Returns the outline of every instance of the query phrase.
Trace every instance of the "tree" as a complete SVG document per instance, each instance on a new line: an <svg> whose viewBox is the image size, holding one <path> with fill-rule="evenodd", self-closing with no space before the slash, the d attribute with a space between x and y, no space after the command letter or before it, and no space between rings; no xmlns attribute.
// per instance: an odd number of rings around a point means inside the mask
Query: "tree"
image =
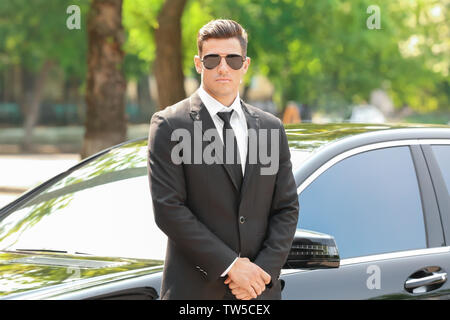
<svg viewBox="0 0 450 320"><path fill-rule="evenodd" d="M199 28L213 18L203 3L197 1L177 0L124 0L124 23L128 36L125 46L127 52L136 55L148 64L148 72L153 73L157 81L158 103L160 109L184 99L186 95L184 87L184 81L185 75L192 75L194 70L193 57L197 54L196 37Z"/></svg>
<svg viewBox="0 0 450 320"><path fill-rule="evenodd" d="M375 4L369 0L332 0L310 1L274 0L227 0L219 1L207 0L193 1L187 3L182 19L182 46L184 53L183 72L191 75L192 57L196 53L195 34L202 25L213 18L229 18L240 22L249 33L248 55L252 58L251 68L245 79L247 86L252 75L258 73L265 75L275 86L274 99L281 112L286 101L293 100L330 112L347 112L352 103L368 100L372 89L383 88L390 94L397 106L406 104L419 111L428 111L448 108L450 97L448 75L449 56L448 47L448 24L445 20L447 7L432 0L419 0L415 1L401 0L396 2L380 1L378 5L381 13L381 29L372 29L368 27L371 14L366 11ZM157 17L165 2L161 0L136 0L124 2L128 9L125 13L129 35L127 48L147 61L153 67L157 50L153 36L154 32L159 26ZM401 47L409 48L416 40L419 54L410 56ZM172 92L172 88L164 85L164 93ZM151 72L157 71L150 67Z"/></svg>
<svg viewBox="0 0 450 320"><path fill-rule="evenodd" d="M381 29L371 29L366 25L370 15L366 10L375 4L369 0L327 0L315 1L269 0L251 0L219 1L205 0L212 13L241 22L249 33L249 54L252 58L252 68L267 76L275 86L277 104L283 106L287 100L295 100L330 111L339 111L357 101L366 100L373 89L382 88L389 92L398 106L406 103L416 110L430 111L437 108L448 108L450 96L446 91L448 87L449 51L448 23L445 19L448 7L433 0L402 1L378 1L381 14ZM406 54L415 43L417 54Z"/></svg>
<svg viewBox="0 0 450 320"><path fill-rule="evenodd" d="M64 71L66 77L80 77L85 73L84 62L85 47L83 26L80 30L69 30L66 26L67 15L66 10L72 2L68 0L37 0L33 1L22 0L0 1L0 69L12 69L20 79L17 84L20 88L18 95L18 103L25 119L24 123L25 139L23 145L24 150L29 151L32 146L32 132L38 120L41 103L46 82L53 68L58 68ZM78 4L83 11L88 0L79 0Z"/></svg>
<svg viewBox="0 0 450 320"><path fill-rule="evenodd" d="M157 18L158 26L154 31L154 35L156 46L155 75L158 88L158 103L160 109L178 102L186 97L184 86L184 77L182 63L182 44L181 19L184 9L187 0L166 0Z"/></svg>
<svg viewBox="0 0 450 320"><path fill-rule="evenodd" d="M84 141L81 153L82 158L89 156L107 147L123 142L126 138L127 128L125 114L125 98L126 84L122 68L124 53L122 46L124 39L124 33L122 25L122 0L92 0L87 24L88 40L88 67L86 96L87 112Z"/></svg>

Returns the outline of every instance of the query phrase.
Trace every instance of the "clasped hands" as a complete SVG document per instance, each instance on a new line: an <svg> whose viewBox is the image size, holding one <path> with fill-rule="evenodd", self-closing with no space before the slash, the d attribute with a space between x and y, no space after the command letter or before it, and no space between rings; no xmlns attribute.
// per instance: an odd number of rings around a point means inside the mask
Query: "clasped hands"
<svg viewBox="0 0 450 320"><path fill-rule="evenodd" d="M235 297L240 300L249 300L258 296L265 290L266 284L270 283L271 279L270 275L257 265L253 263L247 258L238 258L228 273L224 283L228 286Z"/></svg>

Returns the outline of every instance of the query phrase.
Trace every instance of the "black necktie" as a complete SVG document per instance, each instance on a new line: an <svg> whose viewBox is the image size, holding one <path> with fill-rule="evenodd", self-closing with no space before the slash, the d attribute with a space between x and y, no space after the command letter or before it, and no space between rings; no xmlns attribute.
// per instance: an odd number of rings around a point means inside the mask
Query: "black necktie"
<svg viewBox="0 0 450 320"><path fill-rule="evenodd" d="M231 126L230 121L232 114L234 110L231 110L231 112L218 112L217 115L222 119L224 123L223 130L223 140L225 149L224 152L224 162L232 168L233 174L235 176L238 186L240 187L242 183L243 178L242 173L242 168L240 162L240 155L236 138L233 130ZM227 158L227 152L230 152L233 151L233 156L231 157L232 161L231 165L227 159L231 159L229 154ZM232 146L229 145L231 142Z"/></svg>

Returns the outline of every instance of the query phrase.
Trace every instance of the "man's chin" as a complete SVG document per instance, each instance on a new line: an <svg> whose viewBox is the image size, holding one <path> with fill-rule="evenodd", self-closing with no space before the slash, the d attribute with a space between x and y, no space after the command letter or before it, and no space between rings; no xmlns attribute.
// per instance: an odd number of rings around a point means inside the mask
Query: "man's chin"
<svg viewBox="0 0 450 320"><path fill-rule="evenodd" d="M232 88L218 88L212 92L217 97L223 98L231 96L235 96L237 94L237 90L233 90Z"/></svg>

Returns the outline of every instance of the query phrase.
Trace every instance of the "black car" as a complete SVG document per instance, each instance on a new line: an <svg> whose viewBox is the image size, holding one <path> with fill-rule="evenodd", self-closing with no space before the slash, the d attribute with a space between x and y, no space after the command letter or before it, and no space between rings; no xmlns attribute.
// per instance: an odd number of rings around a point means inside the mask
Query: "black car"
<svg viewBox="0 0 450 320"><path fill-rule="evenodd" d="M400 299L449 298L450 290L447 273L450 268L450 127L428 125L303 124L286 126L291 150L291 158L299 196L300 210L298 230L287 262L282 271L282 299ZM26 193L0 210L0 297L5 299L158 299L165 252L166 238L154 222L147 176L147 139L141 139L124 143L100 152Z"/></svg>

